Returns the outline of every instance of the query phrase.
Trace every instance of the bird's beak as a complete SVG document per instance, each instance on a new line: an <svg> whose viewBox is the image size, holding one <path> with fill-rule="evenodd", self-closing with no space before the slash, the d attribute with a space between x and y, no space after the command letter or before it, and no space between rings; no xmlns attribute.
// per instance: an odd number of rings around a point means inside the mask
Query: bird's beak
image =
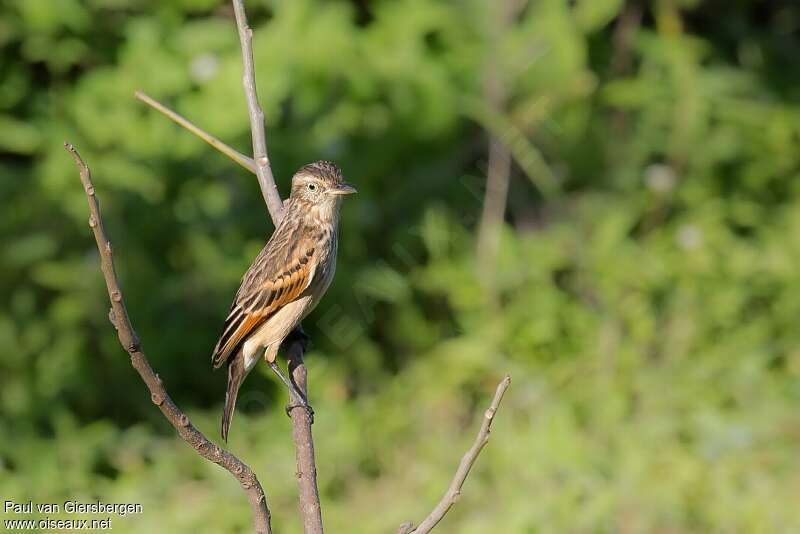
<svg viewBox="0 0 800 534"><path fill-rule="evenodd" d="M357 193L356 188L349 184L344 183L336 187L329 189L327 193L334 195L347 195Z"/></svg>

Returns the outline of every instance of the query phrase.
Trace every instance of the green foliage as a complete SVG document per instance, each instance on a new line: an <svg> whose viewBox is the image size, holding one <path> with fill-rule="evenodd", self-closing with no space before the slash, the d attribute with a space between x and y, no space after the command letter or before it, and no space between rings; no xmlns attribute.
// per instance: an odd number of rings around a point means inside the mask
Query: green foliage
<svg viewBox="0 0 800 534"><path fill-rule="evenodd" d="M800 277L800 115L795 3L736 2L722 20L712 3L666 0L636 15L620 0L536 0L498 34L492 3L415 0L364 2L249 2L261 102L267 117L270 154L283 192L294 169L313 159L335 159L361 193L344 208L339 270L333 288L305 325L315 342L309 361L324 515L331 532L388 532L407 519L421 519L443 492L497 382L507 370L515 377L489 444L443 528L450 532L786 532L800 530L797 403L800 399ZM224 392L224 373L211 373L210 353L239 278L271 230L255 178L131 97L140 88L245 152L250 145L237 37L229 9L211 1L7 0L0 16L0 303L0 446L0 494L5 499L62 502L66 499L143 503L145 514L113 519L116 531L248 531L248 506L230 475L193 455L154 410L106 320L107 304L77 173L60 143L74 142L92 167L132 318L154 367L199 428L215 436ZM260 473L279 530L297 532L293 454L282 389L263 368L246 381L232 429L231 448ZM506 221L491 274L479 269L475 251L486 170L486 130L504 140L514 155ZM499 77L507 100L501 113L485 103L485 77Z"/></svg>

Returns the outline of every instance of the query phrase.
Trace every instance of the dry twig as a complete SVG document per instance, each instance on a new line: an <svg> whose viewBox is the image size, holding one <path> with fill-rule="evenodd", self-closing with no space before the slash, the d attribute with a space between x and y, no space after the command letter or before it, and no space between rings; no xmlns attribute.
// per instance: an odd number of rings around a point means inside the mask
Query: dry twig
<svg viewBox="0 0 800 534"><path fill-rule="evenodd" d="M257 97L252 44L252 30L248 25L243 0L232 0L243 58L243 86L246 97L250 120L256 173L270 214L276 227L282 217L283 205L276 187L267 152L264 116ZM295 442L299 493L299 507L306 534L323 534L323 529L319 491L317 486L311 414L304 410L293 410L289 411L293 426L293 438ZM306 369L303 362L304 343L300 338L286 343L292 369L292 375L306 398Z"/></svg>
<svg viewBox="0 0 800 534"><path fill-rule="evenodd" d="M134 94L135 98L145 103L158 111L176 123L199 137L213 147L218 150L244 168L255 174L256 172L256 167L253 159L242 154L209 133L203 130L187 119L176 112L168 108L138 89Z"/></svg>
<svg viewBox="0 0 800 534"><path fill-rule="evenodd" d="M253 150L256 172L267 207L276 226L282 217L283 205L276 186L267 152L266 137L263 111L259 104L257 95L252 45L253 30L248 26L243 0L232 0L242 53L244 71L243 76L243 85L246 97L250 120Z"/></svg>
<svg viewBox="0 0 800 534"><path fill-rule="evenodd" d="M177 431L180 437L196 450L200 456L223 467L236 477L246 493L254 515L254 526L257 533L271 534L270 514L263 489L254 472L244 463L231 453L208 440L205 435L194 427L185 413L176 405L167 392L159 376L154 372L141 348L140 341L132 325L127 312L122 292L116 275L111 244L105 233L98 202L92 182L90 170L72 145L65 142L65 147L75 160L87 198L90 213L89 224L93 232L100 256L101 270L105 280L111 305L109 318L117 331L120 344L130 355L131 363L149 389L152 401Z"/></svg>
<svg viewBox="0 0 800 534"><path fill-rule="evenodd" d="M290 408L289 414L292 420L293 430L293 438L296 449L296 474L299 492L299 504L305 533L322 534L323 528L317 478L313 437L311 431L313 420L313 413L308 410L296 406ZM286 351L291 379L303 396L307 399L307 372L303 360L305 344L302 340L290 340Z"/></svg>
<svg viewBox="0 0 800 534"><path fill-rule="evenodd" d="M492 422L504 395L511 382L511 376L507 374L498 385L493 400L485 413L481 427L472 446L463 456L455 475L448 489L440 501L430 514L414 529L411 523L405 523L399 527L396 534L426 534L434 528L460 497L463 485L470 471L478 456L489 440Z"/></svg>
<svg viewBox="0 0 800 534"><path fill-rule="evenodd" d="M153 99L141 91L135 93L136 98L150 106L199 137L243 167L257 175L262 194L273 222L276 228L282 215L282 204L272 173L267 152L264 115L257 98L252 47L252 31L248 24L242 0L232 0L242 51L244 69L243 84L248 106L253 144L254 158L245 156L179 114ZM313 439L311 430L312 416L304 410L290 410L293 427L293 437L296 449L297 473L300 496L299 505L306 533L322 533L321 508L317 483ZM305 346L301 336L293 335L284 343L290 364L290 372L302 392L306 394L306 369L303 362Z"/></svg>

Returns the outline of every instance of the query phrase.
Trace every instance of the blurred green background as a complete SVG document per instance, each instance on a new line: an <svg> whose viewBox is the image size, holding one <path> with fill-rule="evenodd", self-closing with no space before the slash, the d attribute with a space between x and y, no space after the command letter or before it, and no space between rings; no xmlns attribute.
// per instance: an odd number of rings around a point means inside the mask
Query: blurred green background
<svg viewBox="0 0 800 534"><path fill-rule="evenodd" d="M441 532L477 533L644 532L798 532L800 492L800 276L800 5L793 1L462 0L253 1L247 2L273 167L283 193L298 166L320 158L336 160L361 193L344 205L338 275L326 298L305 324L314 342L308 358L324 519L330 532L392 532L403 520L420 520L439 498L471 440L495 385L506 371L514 378L486 449ZM241 84L241 57L231 7L220 0L4 0L0 7L0 498L41 502L74 500L142 503L145 513L112 520L115 532L245 532L251 525L249 506L232 476L194 455L154 408L107 321L108 304L77 172L61 143L73 142L92 167L130 312L152 364L200 430L217 439L226 373L211 371L210 354L239 279L272 230L255 178L133 97L140 88L244 152L250 152L249 126ZM258 472L268 495L276 532L298 532L294 458L282 389L263 366L244 384L229 446Z"/></svg>

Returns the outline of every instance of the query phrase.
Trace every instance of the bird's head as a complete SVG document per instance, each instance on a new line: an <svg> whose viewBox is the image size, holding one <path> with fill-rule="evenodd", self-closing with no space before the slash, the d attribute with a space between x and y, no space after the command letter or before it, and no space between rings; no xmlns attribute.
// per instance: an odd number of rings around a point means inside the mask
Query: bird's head
<svg viewBox="0 0 800 534"><path fill-rule="evenodd" d="M295 173L292 180L292 188L290 198L300 200L310 205L338 206L343 197L357 192L353 186L345 182L341 171L337 165L329 161L318 161L304 166Z"/></svg>

